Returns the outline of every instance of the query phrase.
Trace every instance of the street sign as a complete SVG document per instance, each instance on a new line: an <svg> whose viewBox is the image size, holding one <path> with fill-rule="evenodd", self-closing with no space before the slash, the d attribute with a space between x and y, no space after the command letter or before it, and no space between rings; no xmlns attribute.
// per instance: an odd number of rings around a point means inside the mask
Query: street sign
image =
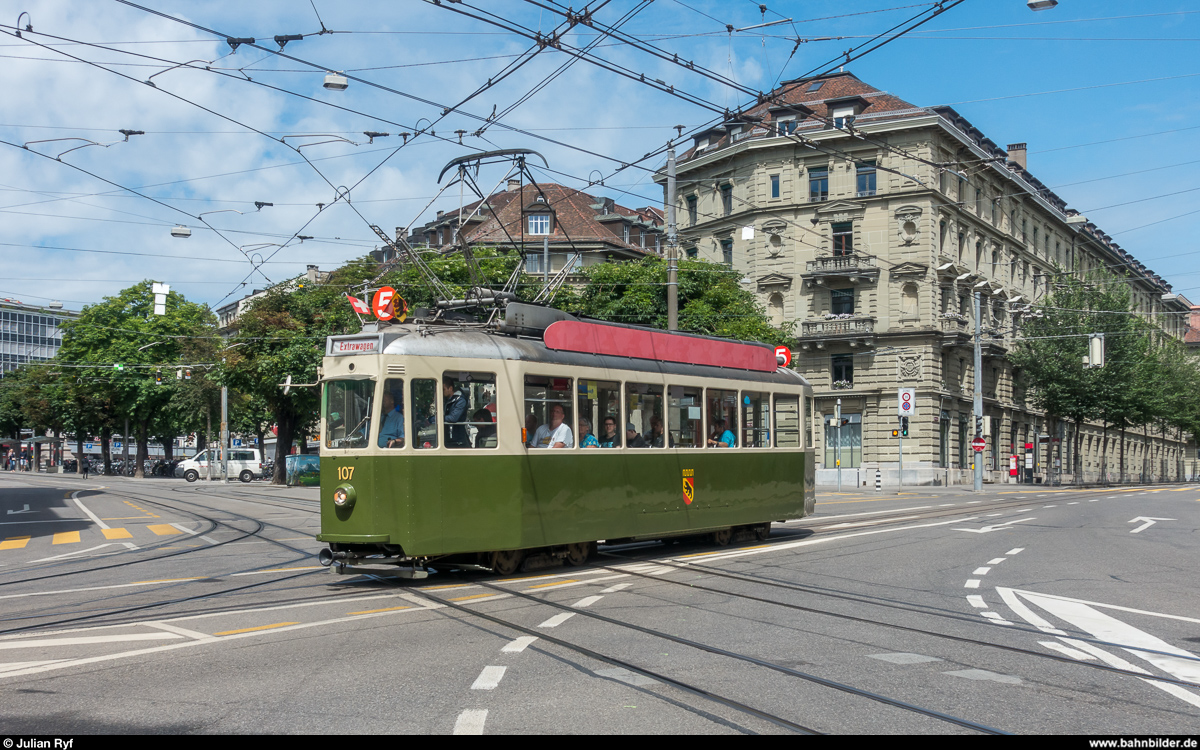
<svg viewBox="0 0 1200 750"><path fill-rule="evenodd" d="M986 445L986 441L981 437L976 437L971 442L971 446L975 452L980 453L985 449Z"/></svg>
<svg viewBox="0 0 1200 750"><path fill-rule="evenodd" d="M915 388L898 388L898 416L915 416Z"/></svg>
<svg viewBox="0 0 1200 750"><path fill-rule="evenodd" d="M242 445L242 440L240 439L235 438L232 442L233 443L233 447L241 447Z"/></svg>

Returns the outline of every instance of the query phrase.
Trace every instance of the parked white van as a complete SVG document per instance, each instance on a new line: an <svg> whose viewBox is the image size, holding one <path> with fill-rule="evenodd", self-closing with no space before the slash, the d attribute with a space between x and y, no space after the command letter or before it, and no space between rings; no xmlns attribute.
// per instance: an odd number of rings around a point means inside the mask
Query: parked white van
<svg viewBox="0 0 1200 750"><path fill-rule="evenodd" d="M262 477L263 465L258 449L233 448L229 451L228 474L229 478L236 477L243 482L250 482L254 479ZM184 478L189 482L195 482L199 478L208 476L210 457L216 457L212 470L214 478L219 478L220 474L219 448L211 448L179 463L175 470L175 476Z"/></svg>

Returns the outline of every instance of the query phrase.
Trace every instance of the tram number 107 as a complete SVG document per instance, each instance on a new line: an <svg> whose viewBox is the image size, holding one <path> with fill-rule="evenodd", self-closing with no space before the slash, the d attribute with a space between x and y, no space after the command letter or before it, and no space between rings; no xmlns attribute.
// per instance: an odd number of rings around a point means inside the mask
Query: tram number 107
<svg viewBox="0 0 1200 750"><path fill-rule="evenodd" d="M339 481L348 481L352 479L355 467L349 466L339 466L337 468Z"/></svg>

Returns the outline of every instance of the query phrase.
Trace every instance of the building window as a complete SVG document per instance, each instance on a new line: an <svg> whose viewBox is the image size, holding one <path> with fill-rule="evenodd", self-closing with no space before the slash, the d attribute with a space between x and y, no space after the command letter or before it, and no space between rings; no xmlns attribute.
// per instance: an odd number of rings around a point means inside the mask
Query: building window
<svg viewBox="0 0 1200 750"><path fill-rule="evenodd" d="M698 256L698 250L695 246L685 247L685 254L687 258L692 259L696 259Z"/></svg>
<svg viewBox="0 0 1200 750"><path fill-rule="evenodd" d="M983 192L981 188L975 188L975 208L977 216L982 216L983 200Z"/></svg>
<svg viewBox="0 0 1200 750"><path fill-rule="evenodd" d="M697 208L698 200L696 196L691 195L686 198L688 218L690 225L695 225L697 222Z"/></svg>
<svg viewBox="0 0 1200 750"><path fill-rule="evenodd" d="M857 196L860 197L872 196L876 194L877 188L877 182L876 163L872 161L860 163L857 168Z"/></svg>
<svg viewBox="0 0 1200 750"><path fill-rule="evenodd" d="M797 121L794 119L790 119L786 120L780 120L777 124L777 128L779 135L789 135L795 132L797 127Z"/></svg>
<svg viewBox="0 0 1200 750"><path fill-rule="evenodd" d="M854 312L854 290L852 289L835 289L831 290L831 313L837 315L852 315Z"/></svg>
<svg viewBox="0 0 1200 750"><path fill-rule="evenodd" d="M532 235L550 235L550 218L549 214L533 214L528 217L528 233Z"/></svg>
<svg viewBox="0 0 1200 750"><path fill-rule="evenodd" d="M832 374L834 382L840 382L853 383L853 355L836 355L832 357Z"/></svg>
<svg viewBox="0 0 1200 750"><path fill-rule="evenodd" d="M544 273L545 269L543 263L543 256L539 253L531 253L526 255L525 260L525 272L531 274L539 274Z"/></svg>
<svg viewBox="0 0 1200 750"><path fill-rule="evenodd" d="M722 253L722 262L728 266L732 266L733 260L733 239L725 239L720 242Z"/></svg>
<svg viewBox="0 0 1200 750"><path fill-rule="evenodd" d="M780 198L780 175L776 174L770 175L771 191L771 198Z"/></svg>
<svg viewBox="0 0 1200 750"><path fill-rule="evenodd" d="M623 224L623 241L628 244L630 240L630 228L628 224Z"/></svg>
<svg viewBox="0 0 1200 750"><path fill-rule="evenodd" d="M829 194L829 176L827 167L809 169L810 202L819 202L828 200Z"/></svg>
<svg viewBox="0 0 1200 750"><path fill-rule="evenodd" d="M850 222L840 222L832 224L833 240L833 255L837 257L853 255L853 224Z"/></svg>
<svg viewBox="0 0 1200 750"><path fill-rule="evenodd" d="M727 216L731 214L733 210L733 206L732 185L726 184L720 187L722 204L723 214Z"/></svg>

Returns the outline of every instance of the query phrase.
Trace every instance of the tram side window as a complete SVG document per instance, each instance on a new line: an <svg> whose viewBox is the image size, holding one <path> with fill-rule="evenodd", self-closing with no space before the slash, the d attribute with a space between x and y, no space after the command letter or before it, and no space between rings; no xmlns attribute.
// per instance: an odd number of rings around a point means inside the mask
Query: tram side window
<svg viewBox="0 0 1200 750"><path fill-rule="evenodd" d="M737 391L733 390L707 389L707 407L709 423L709 434L708 443L709 447L726 448L737 447Z"/></svg>
<svg viewBox="0 0 1200 750"><path fill-rule="evenodd" d="M633 448L662 447L664 442L663 411L664 411L663 386L643 383L626 383L626 402L628 421L626 425L626 446Z"/></svg>
<svg viewBox="0 0 1200 750"><path fill-rule="evenodd" d="M525 420L524 437L529 448L571 448L575 445L573 432L570 426L573 422L572 407L572 379L547 376L526 375L524 383L524 408Z"/></svg>
<svg viewBox="0 0 1200 750"><path fill-rule="evenodd" d="M668 406L667 411L669 427L669 446L681 448L702 448L705 443L702 414L702 388L686 386L669 386L668 391Z"/></svg>
<svg viewBox="0 0 1200 750"><path fill-rule="evenodd" d="M775 447L793 448L801 447L800 434L800 418L801 420L799 397L795 396L775 395Z"/></svg>
<svg viewBox="0 0 1200 750"><path fill-rule="evenodd" d="M578 421L578 442L581 448L598 447L620 447L622 443L622 432L620 428L620 383L579 379L577 383Z"/></svg>
<svg viewBox="0 0 1200 750"><path fill-rule="evenodd" d="M415 379L411 381L412 417L411 430L413 447L417 449L436 449L438 445L437 405L441 388L439 381L431 379Z"/></svg>
<svg viewBox="0 0 1200 750"><path fill-rule="evenodd" d="M747 448L770 447L770 395L765 393L742 391L742 446Z"/></svg>
<svg viewBox="0 0 1200 750"><path fill-rule="evenodd" d="M497 448L496 377L494 373L448 371L443 373L443 393L444 399L443 418L445 422L444 432L448 448Z"/></svg>
<svg viewBox="0 0 1200 750"><path fill-rule="evenodd" d="M379 422L379 432L375 443L381 448L404 448L406 443L406 435L404 421L404 402L403 379L386 379L380 398L381 404Z"/></svg>
<svg viewBox="0 0 1200 750"><path fill-rule="evenodd" d="M325 402L323 410L325 418L324 433L325 447L341 449L367 447L375 380L334 380L327 383L325 389Z"/></svg>

